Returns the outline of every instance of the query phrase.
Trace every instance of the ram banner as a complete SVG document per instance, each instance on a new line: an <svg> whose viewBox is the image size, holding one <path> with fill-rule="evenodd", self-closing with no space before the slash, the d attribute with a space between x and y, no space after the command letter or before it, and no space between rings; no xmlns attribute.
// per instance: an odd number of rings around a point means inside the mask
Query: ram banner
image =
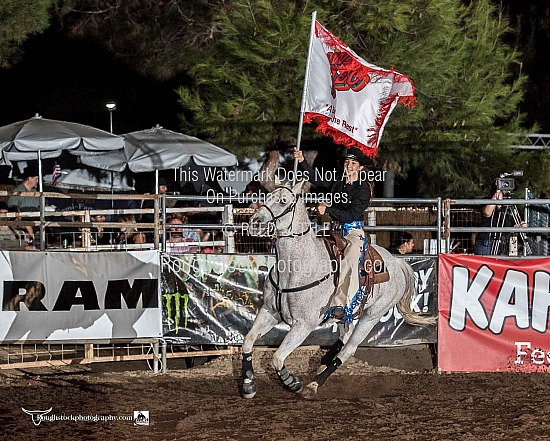
<svg viewBox="0 0 550 441"><path fill-rule="evenodd" d="M161 311L159 293L159 255L157 251L79 253L75 252L35 252L15 251L0 253L0 297L2 308L0 312L0 342L50 342L150 338L161 336Z"/></svg>

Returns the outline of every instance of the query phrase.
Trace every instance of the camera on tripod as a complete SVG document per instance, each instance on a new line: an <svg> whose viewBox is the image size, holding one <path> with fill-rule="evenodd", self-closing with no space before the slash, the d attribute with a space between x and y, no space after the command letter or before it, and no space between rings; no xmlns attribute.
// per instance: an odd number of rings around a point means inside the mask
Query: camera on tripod
<svg viewBox="0 0 550 441"><path fill-rule="evenodd" d="M516 182L515 177L519 177L523 176L523 170L515 170L510 173L504 173L499 176L496 180L496 188L501 191L505 194L509 194L516 189Z"/></svg>

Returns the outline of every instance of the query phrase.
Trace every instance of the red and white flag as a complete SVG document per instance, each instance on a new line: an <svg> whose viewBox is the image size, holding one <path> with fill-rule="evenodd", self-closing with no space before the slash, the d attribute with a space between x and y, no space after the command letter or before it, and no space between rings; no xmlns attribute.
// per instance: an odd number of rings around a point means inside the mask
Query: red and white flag
<svg viewBox="0 0 550 441"><path fill-rule="evenodd" d="M306 80L303 123L307 123L317 119L317 131L333 138L335 142L351 147L358 147L368 156L376 156L378 144L390 114L398 102L411 107L414 103L414 85L409 78L393 70L387 70L368 63L360 57L334 35L322 26L319 22L315 21L315 29L311 44L308 74Z"/></svg>

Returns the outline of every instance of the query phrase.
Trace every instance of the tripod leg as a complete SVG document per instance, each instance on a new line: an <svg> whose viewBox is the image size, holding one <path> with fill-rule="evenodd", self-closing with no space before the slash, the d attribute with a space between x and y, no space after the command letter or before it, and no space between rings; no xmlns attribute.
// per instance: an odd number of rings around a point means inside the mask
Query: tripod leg
<svg viewBox="0 0 550 441"><path fill-rule="evenodd" d="M527 255L533 254L532 253L532 252L527 238L525 234L520 232L519 235L522 241L523 248L525 257ZM514 225L518 225L522 222L521 217L517 208L518 207L514 205L512 206L511 207L511 215L514 222L513 226Z"/></svg>
<svg viewBox="0 0 550 441"><path fill-rule="evenodd" d="M491 248L490 255L499 255L500 247L501 249L502 232L496 232L491 234L491 241L490 239ZM509 207L506 207L504 213L499 209L497 220L496 227L499 228L503 227L505 222L506 216L506 209Z"/></svg>

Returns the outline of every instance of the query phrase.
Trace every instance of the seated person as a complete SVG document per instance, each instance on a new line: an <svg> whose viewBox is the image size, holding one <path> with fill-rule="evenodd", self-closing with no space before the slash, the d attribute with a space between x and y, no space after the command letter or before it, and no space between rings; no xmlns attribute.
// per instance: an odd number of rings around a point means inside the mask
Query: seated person
<svg viewBox="0 0 550 441"><path fill-rule="evenodd" d="M12 220L10 219L0 218L0 248L5 250L10 249L18 249L20 244L16 232L10 227L6 225L3 225L3 220ZM7 204L4 202L0 202L0 213L7 213L9 212Z"/></svg>
<svg viewBox="0 0 550 441"><path fill-rule="evenodd" d="M105 228L102 226L97 226L90 229L91 238L93 244L100 245L108 245L114 243L114 233L111 229ZM106 221L106 216L103 214L99 214L91 216L91 222L98 223L102 223Z"/></svg>
<svg viewBox="0 0 550 441"><path fill-rule="evenodd" d="M141 244L146 243L146 237L144 233L140 232L137 228L132 226L127 225L120 228L121 232L118 237L116 241L120 244ZM119 222L127 224L131 224L136 223L135 217L132 215L123 215L119 217Z"/></svg>
<svg viewBox="0 0 550 441"><path fill-rule="evenodd" d="M182 226L186 223L179 218L175 217L169 219L167 230L167 250L173 253L195 253L199 252L200 247L195 245L191 246L179 245L186 242L200 242L200 237L198 233L191 228L184 227Z"/></svg>
<svg viewBox="0 0 550 441"><path fill-rule="evenodd" d="M393 254L406 254L411 253L414 249L414 242L413 237L410 233L406 232L398 232L394 241L393 246L388 250Z"/></svg>
<svg viewBox="0 0 550 441"><path fill-rule="evenodd" d="M224 246L215 246L213 242L223 241L223 235L219 231L215 230L210 230L212 231L207 231L202 235L201 240L203 242L211 242L211 244L202 248L201 253L213 253L218 254L224 252Z"/></svg>
<svg viewBox="0 0 550 441"><path fill-rule="evenodd" d="M8 199L7 205L11 210L21 212L29 212L40 211L40 197L15 195L11 195ZM27 166L22 173L23 182L13 188L13 192L35 192L39 179L39 174L37 168L33 166ZM26 237L28 244L32 244L34 240L34 231L33 227L31 225L22 227L28 236ZM25 220L37 220L35 219L22 219Z"/></svg>

